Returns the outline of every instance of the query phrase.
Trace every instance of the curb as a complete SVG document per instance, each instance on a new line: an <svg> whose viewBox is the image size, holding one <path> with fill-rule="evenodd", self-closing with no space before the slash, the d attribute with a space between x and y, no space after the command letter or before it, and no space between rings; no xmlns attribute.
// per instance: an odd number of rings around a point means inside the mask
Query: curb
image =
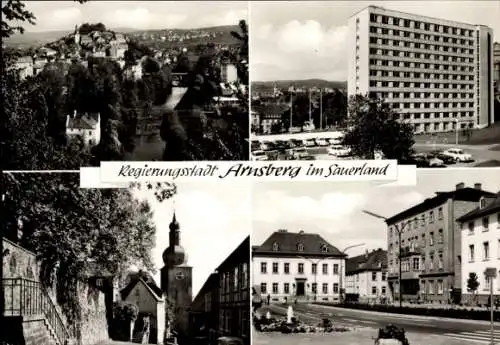
<svg viewBox="0 0 500 345"><path fill-rule="evenodd" d="M474 320L455 318L429 317L417 315L403 314L382 312L370 311L358 309L344 308L318 304L309 304L309 306L320 308L327 308L336 310L341 311L343 310L348 311L354 311L362 313L374 315L397 316L404 317L410 319L418 320L439 321L466 323L480 325L491 325L491 322L487 321L478 320ZM494 322L494 326L500 326L500 322Z"/></svg>

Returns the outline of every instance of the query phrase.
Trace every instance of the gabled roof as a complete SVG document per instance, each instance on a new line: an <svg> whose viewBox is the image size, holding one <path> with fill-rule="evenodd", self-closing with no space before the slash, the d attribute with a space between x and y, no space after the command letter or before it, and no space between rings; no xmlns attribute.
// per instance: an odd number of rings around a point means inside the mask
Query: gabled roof
<svg viewBox="0 0 500 345"><path fill-rule="evenodd" d="M239 260L238 261L242 260L248 262L250 254L250 236L247 236L235 250L217 267L217 272L222 272L228 267L232 267L235 261Z"/></svg>
<svg viewBox="0 0 500 345"><path fill-rule="evenodd" d="M267 116L273 115L275 116L280 115L280 116L290 108L289 105L285 104L266 104L264 105L257 105L252 107L252 109L262 115Z"/></svg>
<svg viewBox="0 0 500 345"><path fill-rule="evenodd" d="M339 249L326 241L323 237L318 234L310 233L306 233L302 231L297 233L280 230L273 233L262 245L253 247L253 255L264 255L279 256L283 255L306 256L316 256L331 257L329 256L341 257L346 256ZM300 243L303 247L302 252L299 247ZM277 248L274 247L276 243Z"/></svg>
<svg viewBox="0 0 500 345"><path fill-rule="evenodd" d="M160 288L153 282L146 282L144 279L140 278L133 278L127 286L120 291L121 296L124 301L130 294L136 285L140 283L144 285L149 293L158 301L163 301L162 296L163 294Z"/></svg>
<svg viewBox="0 0 500 345"><path fill-rule="evenodd" d="M496 194L479 189L467 187L445 192L436 192L435 196L427 199L422 202L399 213L387 219L386 223L390 225L400 221L431 209L443 204L450 199L462 201L473 201L477 202L482 196L494 196Z"/></svg>
<svg viewBox="0 0 500 345"><path fill-rule="evenodd" d="M464 222L495 213L500 211L500 191L495 196L491 198L487 198L489 202L482 208L479 207L457 219L460 222Z"/></svg>
<svg viewBox="0 0 500 345"><path fill-rule="evenodd" d="M68 123L67 128L76 129L82 129L91 130L96 129L97 123L97 119L99 115L98 113L91 114L87 113L83 113L85 114L79 114L75 117L70 117Z"/></svg>
<svg viewBox="0 0 500 345"><path fill-rule="evenodd" d="M219 277L217 273L212 273L205 282L201 289L199 291L197 295L194 299L191 306L192 306L192 310L198 310L202 311L204 308L204 298L205 294L214 290L214 289L218 289L219 285Z"/></svg>
<svg viewBox="0 0 500 345"><path fill-rule="evenodd" d="M365 271L377 271L387 267L387 251L382 249L378 249L371 252L350 258L346 260L346 275L352 274Z"/></svg>

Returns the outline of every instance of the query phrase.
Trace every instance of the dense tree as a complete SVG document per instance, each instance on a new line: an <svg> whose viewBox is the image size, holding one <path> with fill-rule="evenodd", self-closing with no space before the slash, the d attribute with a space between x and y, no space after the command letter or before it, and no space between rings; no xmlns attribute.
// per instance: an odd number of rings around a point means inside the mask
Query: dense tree
<svg viewBox="0 0 500 345"><path fill-rule="evenodd" d="M58 302L62 304L64 312L71 325L78 321L80 308L75 285L89 267L97 267L114 275L128 269L132 264L154 271L151 255L155 242L155 229L149 204L136 200L129 189L79 189L79 174L17 174L10 179L4 178L3 185L9 196L4 205L6 211L4 225L10 234L16 233L20 219L23 226L23 233L21 244L36 253L41 262L41 281L50 287L56 281ZM177 189L159 186L154 193L160 191L164 197L171 197Z"/></svg>
<svg viewBox="0 0 500 345"><path fill-rule="evenodd" d="M349 99L349 112L350 116L347 122L348 126L347 132L344 138L344 144L351 148L354 155L367 159L373 159L376 151L381 151L386 159L396 159L403 162L409 160L412 154L412 148L414 144L413 135L413 127L409 124L398 122L399 115L392 110L389 105L382 100L372 97L368 97L357 95Z"/></svg>
<svg viewBox="0 0 500 345"><path fill-rule="evenodd" d="M89 34L94 31L104 32L107 30L104 24L102 23L100 23L94 24L85 23L80 26L78 31L81 35L85 35Z"/></svg>
<svg viewBox="0 0 500 345"><path fill-rule="evenodd" d="M239 78L244 85L248 85L249 80L248 67L248 43L249 41L248 28L247 24L245 20L240 20L239 24L240 32L232 31L231 35L236 38L240 41L240 46L237 59L238 61L237 69Z"/></svg>
<svg viewBox="0 0 500 345"><path fill-rule="evenodd" d="M304 127L305 122L309 120L309 96L306 94L290 94L289 97L293 97L292 103L293 107L292 116L292 123L293 127ZM288 129L290 126L290 110L288 110L282 114L282 122L284 127Z"/></svg>

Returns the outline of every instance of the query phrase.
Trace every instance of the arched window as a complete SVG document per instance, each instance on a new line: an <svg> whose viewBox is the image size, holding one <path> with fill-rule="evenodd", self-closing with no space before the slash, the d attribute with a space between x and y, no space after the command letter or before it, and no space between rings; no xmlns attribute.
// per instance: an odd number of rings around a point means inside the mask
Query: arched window
<svg viewBox="0 0 500 345"><path fill-rule="evenodd" d="M321 247L322 252L326 253L327 251L328 253L328 249L327 245L323 244Z"/></svg>

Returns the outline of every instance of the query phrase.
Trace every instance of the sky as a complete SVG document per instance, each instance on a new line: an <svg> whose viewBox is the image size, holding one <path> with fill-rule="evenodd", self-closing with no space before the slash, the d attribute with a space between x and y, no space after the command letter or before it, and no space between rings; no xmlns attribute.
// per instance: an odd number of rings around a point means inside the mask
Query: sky
<svg viewBox="0 0 500 345"><path fill-rule="evenodd" d="M99 1L91 0L83 5L73 1L25 1L27 9L33 12L37 18L36 26L25 25L26 32L36 32L66 30L73 30L76 24L101 22L110 28L143 29L160 29L171 28L184 29L225 25L237 25L240 19L247 19L247 3L243 1L209 1L154 1Z"/></svg>
<svg viewBox="0 0 500 345"><path fill-rule="evenodd" d="M177 184L177 195L160 204L150 192L133 190L139 199L147 199L152 207L154 214L154 221L157 227L156 240L156 246L152 254L157 271L154 277L160 287L160 270L163 266L162 254L169 244L169 226L175 208L176 218L180 225L180 243L187 254L187 264L193 267L193 300L208 277L238 246L251 232L251 201L250 197L251 189L250 184L241 182L207 183L188 182L188 183Z"/></svg>
<svg viewBox="0 0 500 345"><path fill-rule="evenodd" d="M458 1L304 1L300 2L268 1L250 2L250 45L251 77L252 81L298 80L316 78L334 81L347 81L347 56L346 52L347 22L348 18L369 5L381 6L389 9L474 24L482 24L493 28L495 40L500 41L500 1Z"/></svg>
<svg viewBox="0 0 500 345"><path fill-rule="evenodd" d="M467 187L473 187L475 183L482 183L482 189L496 193L500 191L500 174L498 169L467 169L441 169L419 170L417 174L417 186L390 186L376 185L368 183L296 182L292 183L262 182L255 185L252 192L252 203L253 225L251 241L252 245L261 245L275 230L286 229L291 232L303 231L322 235L327 241L341 250L351 245L364 244L347 252L350 257L378 248L387 249L386 238L386 226L384 221L365 214L361 210L367 210L384 217L390 217L435 195L435 191L450 191L455 189L456 184L464 182Z"/></svg>

